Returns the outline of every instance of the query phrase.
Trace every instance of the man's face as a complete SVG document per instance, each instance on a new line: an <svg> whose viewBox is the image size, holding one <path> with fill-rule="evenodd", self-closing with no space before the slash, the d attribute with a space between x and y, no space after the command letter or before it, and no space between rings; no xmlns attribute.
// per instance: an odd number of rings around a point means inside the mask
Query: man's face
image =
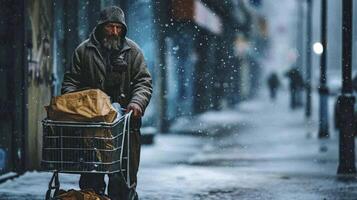
<svg viewBox="0 0 357 200"><path fill-rule="evenodd" d="M122 25L118 23L109 23L104 26L104 30L106 34L106 36L110 36L115 37L121 36L121 35L123 31Z"/></svg>
<svg viewBox="0 0 357 200"><path fill-rule="evenodd" d="M123 28L121 24L117 23L109 23L105 25L103 29L104 32L103 45L110 50L114 49L118 50L123 32Z"/></svg>

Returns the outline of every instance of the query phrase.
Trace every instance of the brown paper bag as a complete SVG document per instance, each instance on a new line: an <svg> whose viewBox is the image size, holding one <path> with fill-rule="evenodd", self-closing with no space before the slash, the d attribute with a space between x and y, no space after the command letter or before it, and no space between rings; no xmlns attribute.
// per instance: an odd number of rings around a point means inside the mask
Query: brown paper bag
<svg viewBox="0 0 357 200"><path fill-rule="evenodd" d="M66 94L52 98L49 106L46 106L47 114L49 119L59 121L72 121L95 122L106 122L110 123L114 121L117 115L117 113L114 108L111 104L110 99L104 92L98 89L90 89Z"/></svg>
<svg viewBox="0 0 357 200"><path fill-rule="evenodd" d="M72 190L66 191L68 192L60 190L60 194L55 197L54 199L59 200L111 200L108 197L99 195L94 192L94 190L90 189L81 190L79 191L71 189Z"/></svg>
<svg viewBox="0 0 357 200"><path fill-rule="evenodd" d="M108 162L113 162L114 157L113 159L114 154L113 152L115 148L113 139L110 138L114 137L109 129L85 129L83 133L83 136L90 137L98 137L107 140L100 141L96 141L89 139L85 139L84 141L87 147L90 148L95 148L96 158L97 158L99 162L107 163ZM107 151L102 151L104 150L109 150Z"/></svg>

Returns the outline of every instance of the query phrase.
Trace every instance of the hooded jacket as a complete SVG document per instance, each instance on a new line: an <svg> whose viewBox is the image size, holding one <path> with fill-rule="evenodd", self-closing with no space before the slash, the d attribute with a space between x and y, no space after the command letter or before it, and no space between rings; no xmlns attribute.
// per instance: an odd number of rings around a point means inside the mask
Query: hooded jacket
<svg viewBox="0 0 357 200"><path fill-rule="evenodd" d="M105 9L101 12L99 21L87 40L83 41L75 50L73 54L72 63L69 70L65 73L61 91L62 94L78 90L90 88L93 89L100 89L107 93L112 99L113 101L118 102L125 108L130 103L136 103L141 107L143 112L144 112L150 100L152 92L152 79L150 73L149 73L141 50L136 43L126 37L127 28L123 12L119 7L113 6ZM108 62L102 52L102 46L98 39L98 33L102 26L110 22L119 23L123 25L123 29L121 49L115 55L126 62L127 64L125 71L119 73L115 72L108 72L107 68ZM111 85L111 87L107 87L106 85ZM109 84L107 82L115 82Z"/></svg>

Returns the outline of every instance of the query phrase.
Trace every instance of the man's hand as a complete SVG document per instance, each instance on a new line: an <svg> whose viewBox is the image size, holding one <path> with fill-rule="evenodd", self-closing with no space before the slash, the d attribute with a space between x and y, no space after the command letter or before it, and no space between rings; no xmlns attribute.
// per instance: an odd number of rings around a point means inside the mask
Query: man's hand
<svg viewBox="0 0 357 200"><path fill-rule="evenodd" d="M127 112L133 111L132 114L132 115L134 118L138 118L142 117L142 110L140 106L138 104L134 103L129 103L129 105L127 107L126 112L129 113Z"/></svg>

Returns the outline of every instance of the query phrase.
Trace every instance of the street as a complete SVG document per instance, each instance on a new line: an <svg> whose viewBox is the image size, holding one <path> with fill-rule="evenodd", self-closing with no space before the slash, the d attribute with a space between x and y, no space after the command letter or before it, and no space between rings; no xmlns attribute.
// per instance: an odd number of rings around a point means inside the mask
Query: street
<svg viewBox="0 0 357 200"><path fill-rule="evenodd" d="M354 189L357 185L355 181L336 177L336 173L338 161L338 147L336 131L331 130L332 138L322 141L317 139L317 123L313 121L308 123L304 119L303 110L292 112L288 110L287 98L282 97L275 105L263 99L241 104L236 110L223 113L216 113L218 122L212 121L213 113L206 114L202 118L212 123L209 130L201 130L211 136L199 138L188 138L174 145L181 150L180 157L170 155L174 153L175 148L168 145L169 140L178 141L175 136L164 136L159 138L155 146L146 148L143 153L144 162L140 173L142 180L139 185L139 191L145 199L246 199L356 199ZM173 158L176 160L162 161L160 166L149 164L155 161L155 155L157 151L161 152L159 156ZM225 114L229 120L221 120ZM221 125L220 129L216 128Z"/></svg>
<svg viewBox="0 0 357 200"><path fill-rule="evenodd" d="M143 146L139 174L138 192L140 199L154 200L159 199L264 199L299 199L303 200L332 199L356 199L357 191L357 179L350 177L340 177L336 176L338 161L338 151L337 132L331 128L331 139L317 140L317 121L304 121L303 109L291 112L288 107L288 98L284 92L275 103L268 102L265 93L261 98L240 104L235 109L218 112L208 112L190 119L181 119L171 128L174 133L156 136L154 145L148 146ZM6 182L0 186L1 199L43 199L51 174L42 172L28 172L20 177ZM78 189L77 181L80 176L60 174L61 188L66 189ZM315 108L313 115L318 114ZM318 96L314 96L315 102Z"/></svg>
<svg viewBox="0 0 357 200"><path fill-rule="evenodd" d="M135 185L140 200L291 200L357 200L357 186L355 144L357 116L356 96L357 90L356 51L357 40L355 28L357 4L354 0L337 1L317 0L247 0L135 0L116 0L32 1L2 1L0 64L0 200L43 200L54 170L79 173L87 172L102 173L124 171L132 175L128 185ZM79 190L79 174L60 174L60 188L64 190ZM104 188L96 177L81 181L81 188L95 188L97 193L103 193ZM116 191L110 190L112 198L117 199ZM125 133L132 133L129 140ZM138 119L129 123L126 119ZM119 180L112 185L121 185Z"/></svg>

